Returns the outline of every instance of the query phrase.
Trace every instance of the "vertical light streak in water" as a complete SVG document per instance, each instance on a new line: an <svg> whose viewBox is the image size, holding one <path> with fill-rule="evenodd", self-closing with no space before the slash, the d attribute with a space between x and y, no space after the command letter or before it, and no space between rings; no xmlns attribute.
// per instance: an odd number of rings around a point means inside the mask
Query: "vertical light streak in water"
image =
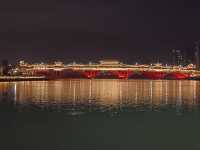
<svg viewBox="0 0 200 150"><path fill-rule="evenodd" d="M89 105L91 103L92 99L92 80L90 78L89 83Z"/></svg>
<svg viewBox="0 0 200 150"><path fill-rule="evenodd" d="M163 104L164 99L163 92L163 81L160 80L159 82L161 83L160 86L161 91L160 92L160 97L161 99L160 100Z"/></svg>
<svg viewBox="0 0 200 150"><path fill-rule="evenodd" d="M69 87L71 90L71 84L72 80L70 80L69 83Z"/></svg>
<svg viewBox="0 0 200 150"><path fill-rule="evenodd" d="M182 99L182 82L180 81L178 81L178 94L176 106L177 113L181 113Z"/></svg>
<svg viewBox="0 0 200 150"><path fill-rule="evenodd" d="M15 81L14 86L14 102L16 105L17 97L17 83Z"/></svg>
<svg viewBox="0 0 200 150"><path fill-rule="evenodd" d="M119 101L121 105L122 95L121 83L123 83L121 81L117 82L119 83Z"/></svg>
<svg viewBox="0 0 200 150"><path fill-rule="evenodd" d="M73 106L77 105L76 104L76 85L74 81L72 87L73 85Z"/></svg>
<svg viewBox="0 0 200 150"><path fill-rule="evenodd" d="M106 97L105 93L106 94L104 90L104 81L101 81L103 82L98 85L100 85L99 90L99 99L100 101L104 94L105 97Z"/></svg>
<svg viewBox="0 0 200 150"><path fill-rule="evenodd" d="M122 83L119 79L118 83L119 95L119 108L121 111L122 99L122 90L121 85Z"/></svg>
<svg viewBox="0 0 200 150"><path fill-rule="evenodd" d="M168 81L166 81L165 84L165 91L166 89L165 94L165 103L167 106L168 102Z"/></svg>
<svg viewBox="0 0 200 150"><path fill-rule="evenodd" d="M137 83L139 82L135 82L135 101L137 105L138 101L138 91L137 88L138 90L138 86Z"/></svg>
<svg viewBox="0 0 200 150"><path fill-rule="evenodd" d="M150 84L150 102L152 106L153 100L153 81L151 79Z"/></svg>
<svg viewBox="0 0 200 150"><path fill-rule="evenodd" d="M193 105L196 104L197 96L197 92L196 94L197 90L196 87L197 89L197 82L195 81L196 82L192 81L190 81L194 84L192 84L193 88Z"/></svg>
<svg viewBox="0 0 200 150"><path fill-rule="evenodd" d="M39 92L39 99L41 104L43 100L41 95L42 95L41 89L42 90L42 85L41 84L42 82L40 82L40 84L39 84L39 91L38 92ZM24 88L26 88L24 87ZM24 85L25 86L25 85Z"/></svg>

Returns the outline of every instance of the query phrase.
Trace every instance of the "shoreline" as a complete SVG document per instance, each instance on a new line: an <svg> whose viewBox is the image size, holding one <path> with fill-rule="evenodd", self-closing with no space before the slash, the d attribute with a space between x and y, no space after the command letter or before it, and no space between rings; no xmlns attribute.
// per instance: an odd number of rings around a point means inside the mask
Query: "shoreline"
<svg viewBox="0 0 200 150"><path fill-rule="evenodd" d="M7 82L22 81L43 81L50 80L44 76L37 76L39 77L33 76L26 77L24 76L0 76L0 82Z"/></svg>
<svg viewBox="0 0 200 150"><path fill-rule="evenodd" d="M0 76L0 82L10 82L25 81L52 81L56 80L71 79L86 79L90 80L97 79L104 79L104 78L90 78L92 79L84 78L48 78L44 76L31 76L27 77L21 76ZM180 80L178 81L182 80L195 81L200 81L200 77L196 78L192 78L184 79L154 79L140 78L136 78L124 79L127 80L135 80L133 79L138 80ZM110 79L116 79L114 78L109 78ZM117 79L120 80L125 80L123 79ZM107 79L106 77L105 80L106 79Z"/></svg>

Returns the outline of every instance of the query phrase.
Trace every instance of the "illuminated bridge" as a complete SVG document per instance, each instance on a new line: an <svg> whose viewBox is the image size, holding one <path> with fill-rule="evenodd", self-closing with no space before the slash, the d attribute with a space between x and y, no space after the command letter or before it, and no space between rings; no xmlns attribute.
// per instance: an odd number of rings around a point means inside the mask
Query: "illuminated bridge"
<svg viewBox="0 0 200 150"><path fill-rule="evenodd" d="M42 63L38 64L29 64L21 61L18 66L13 72L25 76L45 76L50 79L63 78L86 78L90 79L95 78L106 78L127 79L132 79L136 78L143 79L194 79L200 77L200 72L195 69L195 65L191 64L184 66L179 66L163 65L158 63L156 64L148 64L150 65L142 64L137 64L132 65L120 63L119 61L115 60L102 60L98 63L80 64L75 63L68 64L64 64L61 62L56 62L53 64L46 64Z"/></svg>

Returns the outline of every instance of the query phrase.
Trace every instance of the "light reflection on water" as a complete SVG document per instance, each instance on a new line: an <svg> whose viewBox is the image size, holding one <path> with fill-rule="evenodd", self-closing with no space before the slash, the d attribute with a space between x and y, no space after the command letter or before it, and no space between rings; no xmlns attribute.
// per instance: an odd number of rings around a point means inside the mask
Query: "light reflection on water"
<svg viewBox="0 0 200 150"><path fill-rule="evenodd" d="M95 110L108 111L114 109L118 111L129 110L129 111L134 110L143 111L152 110L156 111L165 108L175 108L179 112L184 109L191 110L197 107L200 95L200 81L190 81L160 80L94 80L79 79L75 80L68 80L46 81L10 82L11 83L5 82L0 83L0 101L12 101L18 109L31 108L38 109L67 110L76 109L84 111L87 110L93 111Z"/></svg>

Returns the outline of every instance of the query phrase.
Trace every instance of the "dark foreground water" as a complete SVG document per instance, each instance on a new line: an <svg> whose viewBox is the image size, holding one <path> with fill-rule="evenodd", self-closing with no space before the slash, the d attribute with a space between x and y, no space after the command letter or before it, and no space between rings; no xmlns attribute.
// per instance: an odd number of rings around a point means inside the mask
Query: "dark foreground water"
<svg viewBox="0 0 200 150"><path fill-rule="evenodd" d="M61 80L59 81L41 81L0 83L0 149L5 150L63 150L77 150L81 149L88 150L116 150L137 149L141 150L145 149L162 150L169 149L200 150L200 114L199 110L200 106L200 81L194 81L140 80Z"/></svg>

